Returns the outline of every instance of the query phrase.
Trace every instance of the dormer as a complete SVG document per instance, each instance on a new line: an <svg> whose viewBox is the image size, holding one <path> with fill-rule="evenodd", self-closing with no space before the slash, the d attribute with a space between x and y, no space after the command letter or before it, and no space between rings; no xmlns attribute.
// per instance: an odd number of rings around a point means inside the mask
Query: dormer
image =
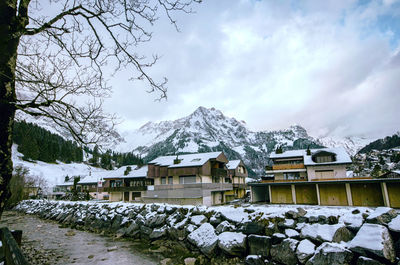
<svg viewBox="0 0 400 265"><path fill-rule="evenodd" d="M321 150L312 154L312 161L316 163L327 163L334 162L338 159L336 159L336 155L335 153L322 150Z"/></svg>

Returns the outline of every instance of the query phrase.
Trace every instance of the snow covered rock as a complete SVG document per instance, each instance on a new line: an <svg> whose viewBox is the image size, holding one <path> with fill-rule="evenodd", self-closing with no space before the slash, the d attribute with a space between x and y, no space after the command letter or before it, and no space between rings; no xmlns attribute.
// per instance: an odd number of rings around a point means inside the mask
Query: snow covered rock
<svg viewBox="0 0 400 265"><path fill-rule="evenodd" d="M358 231L360 229L364 222L364 219L361 213L358 211L359 212L355 214L351 213L344 214L344 215L340 217L339 221L344 223L346 226L348 228L354 231Z"/></svg>
<svg viewBox="0 0 400 265"><path fill-rule="evenodd" d="M196 227L198 226L196 226L192 224L188 224L185 229L189 234L198 228Z"/></svg>
<svg viewBox="0 0 400 265"><path fill-rule="evenodd" d="M279 227L286 228L295 228L296 223L295 220L291 219L285 219L284 222L280 222L278 225Z"/></svg>
<svg viewBox="0 0 400 265"><path fill-rule="evenodd" d="M300 234L296 230L292 229L285 229L285 235L290 238L298 238Z"/></svg>
<svg viewBox="0 0 400 265"><path fill-rule="evenodd" d="M327 224L306 224L301 230L301 237L303 238L307 238L313 240L322 242L326 241L328 242L332 242L336 232L340 228L344 227L344 224L329 225Z"/></svg>
<svg viewBox="0 0 400 265"><path fill-rule="evenodd" d="M191 233L189 234L187 238L189 242L198 247L204 254L211 257L218 243L218 237L215 233L214 227L210 224L208 223L204 223L197 229Z"/></svg>
<svg viewBox="0 0 400 265"><path fill-rule="evenodd" d="M271 237L267 236L253 235L249 235L247 239L249 250L249 254L252 255L260 255L264 257L268 257L270 252L271 244L272 242Z"/></svg>
<svg viewBox="0 0 400 265"><path fill-rule="evenodd" d="M272 243L273 245L280 244L285 238L286 240L286 235L281 233L274 233L272 236Z"/></svg>
<svg viewBox="0 0 400 265"><path fill-rule="evenodd" d="M248 255L245 260L245 265L263 265L265 264L263 258L262 259L261 255Z"/></svg>
<svg viewBox="0 0 400 265"><path fill-rule="evenodd" d="M132 222L128 228L127 227L126 234L129 236L135 236L138 232L140 228L139 225L138 225L134 222Z"/></svg>
<svg viewBox="0 0 400 265"><path fill-rule="evenodd" d="M158 228L153 229L153 230L149 236L150 239L157 239L162 237L166 235L167 231L167 227L166 226L162 226L164 227Z"/></svg>
<svg viewBox="0 0 400 265"><path fill-rule="evenodd" d="M198 226L206 222L207 222L207 217L203 215L193 215L195 216L191 216L190 222L195 225Z"/></svg>
<svg viewBox="0 0 400 265"><path fill-rule="evenodd" d="M353 257L353 253L345 248L344 246L337 243L324 242L317 248L315 254L307 261L306 265L327 265L325 264L334 265L350 265Z"/></svg>
<svg viewBox="0 0 400 265"><path fill-rule="evenodd" d="M341 227L337 229L333 237L333 240L331 241L338 243L343 242L347 242L353 239L354 238L354 234L351 231L345 227Z"/></svg>
<svg viewBox="0 0 400 265"><path fill-rule="evenodd" d="M380 263L380 262L370 258L362 256L360 256L357 260L357 265L380 265L383 263Z"/></svg>
<svg viewBox="0 0 400 265"><path fill-rule="evenodd" d="M264 233L265 229L265 228L264 224L257 222L246 222L241 226L239 230L243 233L247 235L252 234L258 234L260 235Z"/></svg>
<svg viewBox="0 0 400 265"><path fill-rule="evenodd" d="M396 232L400 232L400 215L398 216L391 220L392 221L388 224L388 228L392 231Z"/></svg>
<svg viewBox="0 0 400 265"><path fill-rule="evenodd" d="M234 230L234 226L232 225L227 221L224 221L220 223L216 228L216 233L218 234L229 231L233 231Z"/></svg>
<svg viewBox="0 0 400 265"><path fill-rule="evenodd" d="M367 217L366 220L369 223L377 224L381 224L385 225L388 224L391 220L397 216L397 212L393 209L388 207L379 207Z"/></svg>
<svg viewBox="0 0 400 265"><path fill-rule="evenodd" d="M240 256L246 251L246 237L247 236L242 233L232 232L223 232L218 236L219 242L218 240L218 245L222 250L231 255Z"/></svg>
<svg viewBox="0 0 400 265"><path fill-rule="evenodd" d="M270 252L272 259L281 263L288 265L294 265L298 263L296 252L296 249L299 242L298 240L288 238L288 239L283 240L279 245L273 245Z"/></svg>
<svg viewBox="0 0 400 265"><path fill-rule="evenodd" d="M166 219L166 214L157 214L157 212L153 212L149 214L146 217L145 225L152 228L157 227L158 227L164 224Z"/></svg>
<svg viewBox="0 0 400 265"><path fill-rule="evenodd" d="M365 223L360 229L352 241L348 245L351 250L358 253L362 255L366 255L370 253L386 259L391 262L394 262L396 256L393 242L388 230L385 226L377 224L373 224Z"/></svg>
<svg viewBox="0 0 400 265"><path fill-rule="evenodd" d="M297 247L296 254L298 259L300 263L304 264L310 257L314 255L315 250L315 246L312 242L307 239L301 240Z"/></svg>

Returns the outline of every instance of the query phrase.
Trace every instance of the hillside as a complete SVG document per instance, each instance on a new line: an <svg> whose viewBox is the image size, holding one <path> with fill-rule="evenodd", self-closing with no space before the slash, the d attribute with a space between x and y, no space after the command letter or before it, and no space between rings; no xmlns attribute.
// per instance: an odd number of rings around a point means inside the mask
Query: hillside
<svg viewBox="0 0 400 265"><path fill-rule="evenodd" d="M386 150L400 146L400 132L391 136L388 136L382 139L379 139L370 143L364 147L359 150L359 153L368 153L369 151L376 150L380 151L382 150Z"/></svg>

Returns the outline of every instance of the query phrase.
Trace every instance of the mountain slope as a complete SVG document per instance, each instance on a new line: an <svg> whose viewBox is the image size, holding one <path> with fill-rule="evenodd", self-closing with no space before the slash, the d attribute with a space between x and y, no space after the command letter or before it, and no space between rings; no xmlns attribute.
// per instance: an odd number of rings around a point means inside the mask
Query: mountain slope
<svg viewBox="0 0 400 265"><path fill-rule="evenodd" d="M275 151L278 146L288 150L292 149L313 148L322 147L324 143L308 135L307 131L302 127L298 125L292 126L285 130L254 132L248 129L245 123L234 118L227 117L220 111L213 108L209 109L200 106L196 111L186 117L173 121L165 121L157 123L149 122L137 130L124 135L128 142L120 145L119 149L123 151L129 151L133 150L149 161L161 155L183 153L204 152L221 150L225 152L229 159L243 159L247 166L252 170L258 174L262 174L264 167L269 163L268 158L269 153Z"/></svg>

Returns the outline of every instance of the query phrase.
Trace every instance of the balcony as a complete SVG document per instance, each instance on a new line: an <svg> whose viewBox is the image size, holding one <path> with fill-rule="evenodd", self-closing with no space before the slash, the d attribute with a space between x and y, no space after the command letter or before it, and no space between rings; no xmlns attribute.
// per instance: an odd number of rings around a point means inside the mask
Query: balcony
<svg viewBox="0 0 400 265"><path fill-rule="evenodd" d="M218 168L212 168L211 173L212 176L217 177L225 177L223 178L227 177L227 170Z"/></svg>
<svg viewBox="0 0 400 265"><path fill-rule="evenodd" d="M138 191L145 191L147 190L147 186L129 186L125 187L108 187L104 188L104 191L107 192L121 192Z"/></svg>
<svg viewBox="0 0 400 265"><path fill-rule="evenodd" d="M155 191L156 190L168 190L187 189L193 189L195 188L205 190L232 190L234 186L230 183L194 183L192 184L183 184L163 185L158 185L154 186Z"/></svg>
<svg viewBox="0 0 400 265"><path fill-rule="evenodd" d="M305 169L305 168L304 164L277 164L272 166L272 170L283 170L300 169Z"/></svg>
<svg viewBox="0 0 400 265"><path fill-rule="evenodd" d="M246 184L240 183L233 183L233 187L239 189L245 189L246 188Z"/></svg>

